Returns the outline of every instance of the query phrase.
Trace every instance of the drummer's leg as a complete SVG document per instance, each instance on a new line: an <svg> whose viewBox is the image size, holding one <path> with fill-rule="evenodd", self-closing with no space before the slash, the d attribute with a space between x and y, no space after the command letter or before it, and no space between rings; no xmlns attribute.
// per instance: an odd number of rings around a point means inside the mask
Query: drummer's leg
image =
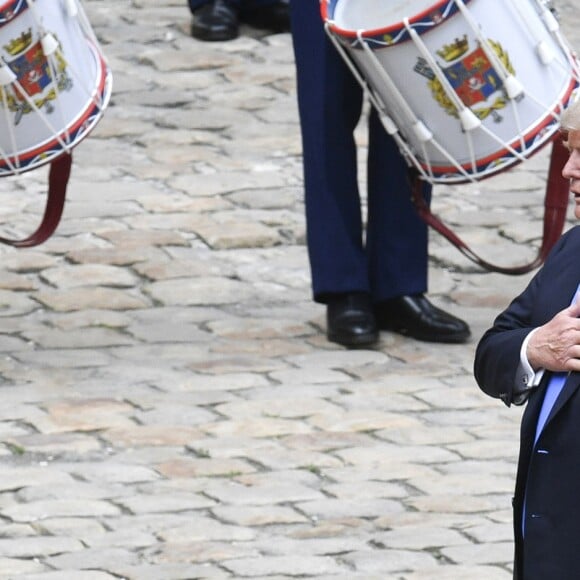
<svg viewBox="0 0 580 580"><path fill-rule="evenodd" d="M395 142L384 130L377 115L373 109L369 121L368 193L367 248L371 283L374 301L380 301L399 296L423 293L427 291L428 263L428 234L426 224L418 215L412 203L410 183L407 177L407 165L400 153ZM424 193L430 198L431 186L424 184Z"/></svg>
<svg viewBox="0 0 580 580"><path fill-rule="evenodd" d="M356 149L353 132L360 117L362 102L362 91L325 34L317 0L300 0L291 2L294 46L297 70L298 101L302 133L305 195L308 247L312 274L313 291L316 300L325 301L328 294L369 291L365 254L362 243L362 228L360 202L357 181Z"/></svg>

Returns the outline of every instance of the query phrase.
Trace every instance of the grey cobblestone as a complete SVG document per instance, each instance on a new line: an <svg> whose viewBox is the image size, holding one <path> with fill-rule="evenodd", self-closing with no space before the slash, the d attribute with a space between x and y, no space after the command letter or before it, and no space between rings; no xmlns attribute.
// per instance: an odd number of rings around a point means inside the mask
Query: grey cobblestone
<svg viewBox="0 0 580 580"><path fill-rule="evenodd" d="M474 337L466 346L417 343L385 331L373 350L347 351L324 340L325 310L312 302L305 238L299 128L290 34L269 35L244 26L238 40L205 44L189 37L190 16L185 0L85 0L85 6L114 73L114 94L105 115L91 136L77 147L65 213L56 235L37 249L0 248L0 522L0 580L174 580L248 578L360 578L366 580L510 580L512 551L511 504L521 409L508 409L480 394L471 375L475 343L501 310L533 274L514 278L480 271L437 234L431 233L430 297L470 322ZM541 236L547 155L545 151L515 169L473 185L435 187L433 209L488 260L511 264L532 259ZM47 172L43 169L0 181L0 228L14 235L29 232L42 211ZM580 44L580 14L570 0L558 0L564 30L575 46ZM367 139L361 130L356 134L363 154Z"/></svg>

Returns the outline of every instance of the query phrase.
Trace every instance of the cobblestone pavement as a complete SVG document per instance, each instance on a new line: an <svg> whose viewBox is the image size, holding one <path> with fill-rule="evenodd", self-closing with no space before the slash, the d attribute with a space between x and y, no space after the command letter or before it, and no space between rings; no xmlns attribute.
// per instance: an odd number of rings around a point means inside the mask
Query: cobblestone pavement
<svg viewBox="0 0 580 580"><path fill-rule="evenodd" d="M300 147L290 35L268 35L246 28L236 41L206 45L189 37L190 15L182 0L89 0L85 5L115 74L113 101L93 135L75 150L74 170L64 219L55 236L40 248L20 250L1 247L0 271L0 578L28 580L178 580L202 578L354 578L412 580L509 580L512 554L510 500L514 477L521 409L509 409L479 393L471 374L475 344L495 315L530 278L483 273L435 233L431 238L430 297L470 322L475 336L468 345L448 346L418 343L386 332L374 350L348 351L324 339L324 309L312 302L304 240ZM434 209L487 258L510 266L532 258L541 235L547 156L543 153L518 168L473 186L436 187ZM0 181L0 222L4 231L23 234L32 229L44 199L44 169ZM557 2L569 40L580 45L580 17L571 0Z"/></svg>

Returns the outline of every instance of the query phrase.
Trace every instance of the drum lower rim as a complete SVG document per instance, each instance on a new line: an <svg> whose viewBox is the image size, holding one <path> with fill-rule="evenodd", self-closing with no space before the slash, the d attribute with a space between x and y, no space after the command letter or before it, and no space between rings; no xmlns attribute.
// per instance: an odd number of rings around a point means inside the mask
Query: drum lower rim
<svg viewBox="0 0 580 580"><path fill-rule="evenodd" d="M468 178L451 165L429 165L420 160L416 160L420 167L428 174L433 174L426 180L436 183L465 183L471 181L479 181L500 173L522 161L511 154L506 148L481 159L476 160L476 171L474 171L472 165L466 162L460 166L469 174ZM564 109L569 103L575 91L580 87L580 83L572 78L563 95L536 125L529 129L523 137L526 147L522 150L519 137L506 144L525 156L525 160L530 158L555 139L559 131L559 123L553 116ZM494 168L489 168L490 164L503 158L505 162ZM553 125L538 142L534 143L536 139L545 129L549 129ZM527 144L533 144L528 149Z"/></svg>
<svg viewBox="0 0 580 580"><path fill-rule="evenodd" d="M99 71L98 81L95 86L93 94L79 114L71 123L56 135L39 144L35 144L33 148L24 149L6 159L0 156L0 176L15 175L40 167L50 162L60 155L72 150L91 132L102 117L112 95L112 74L104 57L96 48L92 46L96 56L97 67ZM67 147L63 147L59 139L65 140L67 135L75 135ZM90 124L83 131L82 128L90 118ZM17 167L16 171L11 169L10 165ZM100 98L100 103L95 102L95 98Z"/></svg>

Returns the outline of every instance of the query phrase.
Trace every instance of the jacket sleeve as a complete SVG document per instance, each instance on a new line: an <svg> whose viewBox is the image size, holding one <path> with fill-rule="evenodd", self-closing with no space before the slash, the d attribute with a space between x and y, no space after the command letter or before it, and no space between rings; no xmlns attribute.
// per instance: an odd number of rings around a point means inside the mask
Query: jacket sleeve
<svg viewBox="0 0 580 580"><path fill-rule="evenodd" d="M530 305L533 298L533 287L534 279L527 289L510 304L508 308L497 317L492 327L483 336L477 346L474 365L474 375L479 386L486 394L501 399L508 407L513 403L518 403L521 393L527 386L527 381L520 365L520 350L525 337L534 329L527 315L530 310Z"/></svg>
<svg viewBox="0 0 580 580"><path fill-rule="evenodd" d="M551 272L557 255L566 243L568 236L563 236L553 249L546 263L534 277L523 292L496 318L492 327L486 331L477 346L474 364L474 375L479 386L487 395L501 399L507 406L524 403L530 391L529 377L520 364L520 350L525 339L532 330L548 320L540 321L534 314L540 292L550 285Z"/></svg>

